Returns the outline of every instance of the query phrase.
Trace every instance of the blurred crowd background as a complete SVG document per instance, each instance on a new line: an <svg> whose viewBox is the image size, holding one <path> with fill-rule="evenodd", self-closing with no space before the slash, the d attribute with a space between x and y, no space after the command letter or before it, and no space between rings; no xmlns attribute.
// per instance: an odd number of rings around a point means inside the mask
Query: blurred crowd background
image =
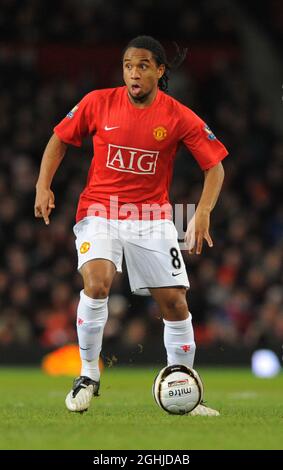
<svg viewBox="0 0 283 470"><path fill-rule="evenodd" d="M27 1L2 0L0 16L0 138L1 144L0 201L0 233L1 253L0 276L0 343L1 347L36 344L50 349L76 341L75 318L82 281L76 270L77 260L72 229L79 195L84 186L92 155L91 140L86 141L81 149L70 148L54 180L56 206L49 228L33 216L35 184L43 151L54 127L81 98L84 94L96 88L122 85L121 52L129 40L139 34L150 34L162 42L171 58L174 51L173 40L189 49L188 57L179 70L170 75L169 93L200 114L231 153L224 161L226 176L224 188L211 220L211 230L214 241L213 249L205 248L200 258L183 252L191 284L187 302L193 315L197 344L206 346L256 348L260 346L277 347L283 342L283 310L282 269L283 225L282 191L283 171L282 112L282 85L275 80L282 70L283 4L279 0L259 1L255 12L252 2L174 0L174 4L163 0L105 1L101 0ZM109 302L109 318L105 331L105 344L116 356L121 346L143 353L158 338L162 340L162 324L157 306L150 297L137 297L130 294L127 274L126 269L115 278ZM181 149L177 157L171 199L173 203L197 203L203 184L202 172L186 149Z"/></svg>

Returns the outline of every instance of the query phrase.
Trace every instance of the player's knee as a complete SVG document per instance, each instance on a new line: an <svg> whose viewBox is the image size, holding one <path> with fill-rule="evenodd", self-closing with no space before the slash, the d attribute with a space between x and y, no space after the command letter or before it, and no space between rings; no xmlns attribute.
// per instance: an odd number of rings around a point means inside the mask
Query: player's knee
<svg viewBox="0 0 283 470"><path fill-rule="evenodd" d="M179 296L177 297L173 297L167 300L163 308L163 317L166 319L173 321L180 321L186 319L188 316L188 306L185 298Z"/></svg>
<svg viewBox="0 0 283 470"><path fill-rule="evenodd" d="M84 283L84 293L88 296L94 299L102 299L108 297L110 289L110 284L106 279L105 281L101 280L88 280L88 281Z"/></svg>

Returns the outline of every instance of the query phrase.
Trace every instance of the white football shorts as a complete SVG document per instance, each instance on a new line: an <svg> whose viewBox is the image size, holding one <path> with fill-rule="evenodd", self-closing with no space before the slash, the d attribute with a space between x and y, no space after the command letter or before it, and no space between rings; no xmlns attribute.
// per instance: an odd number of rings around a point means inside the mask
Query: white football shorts
<svg viewBox="0 0 283 470"><path fill-rule="evenodd" d="M85 263L94 259L104 259L112 261L118 272L122 272L122 263L124 254L126 263L130 285L132 293L140 295L150 295L148 288L183 286L189 288L189 282L183 258L178 243L178 234L173 222L166 219L150 221L140 220L116 220L93 216L88 216L77 223L73 229L76 239L76 245L78 256L78 270Z"/></svg>

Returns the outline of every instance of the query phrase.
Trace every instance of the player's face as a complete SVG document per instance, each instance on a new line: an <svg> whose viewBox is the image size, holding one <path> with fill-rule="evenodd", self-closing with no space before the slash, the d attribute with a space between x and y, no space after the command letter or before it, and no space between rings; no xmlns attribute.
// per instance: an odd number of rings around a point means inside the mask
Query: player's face
<svg viewBox="0 0 283 470"><path fill-rule="evenodd" d="M158 81L162 76L165 70L165 66L163 65L158 66L150 51L146 49L134 48L130 48L125 51L123 62L123 75L126 86L127 86L129 95L132 102L137 103L150 104L153 100L156 94L158 86Z"/></svg>

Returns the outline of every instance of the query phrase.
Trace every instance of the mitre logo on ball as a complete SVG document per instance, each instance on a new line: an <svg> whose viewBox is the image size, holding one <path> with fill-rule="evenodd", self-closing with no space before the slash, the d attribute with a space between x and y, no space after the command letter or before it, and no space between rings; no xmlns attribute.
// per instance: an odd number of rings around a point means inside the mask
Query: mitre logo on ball
<svg viewBox="0 0 283 470"><path fill-rule="evenodd" d="M156 170L156 165L159 153L159 151L155 151L119 146L109 144L108 151L107 162L106 166L114 170L124 172L128 172L136 174L155 174Z"/></svg>

